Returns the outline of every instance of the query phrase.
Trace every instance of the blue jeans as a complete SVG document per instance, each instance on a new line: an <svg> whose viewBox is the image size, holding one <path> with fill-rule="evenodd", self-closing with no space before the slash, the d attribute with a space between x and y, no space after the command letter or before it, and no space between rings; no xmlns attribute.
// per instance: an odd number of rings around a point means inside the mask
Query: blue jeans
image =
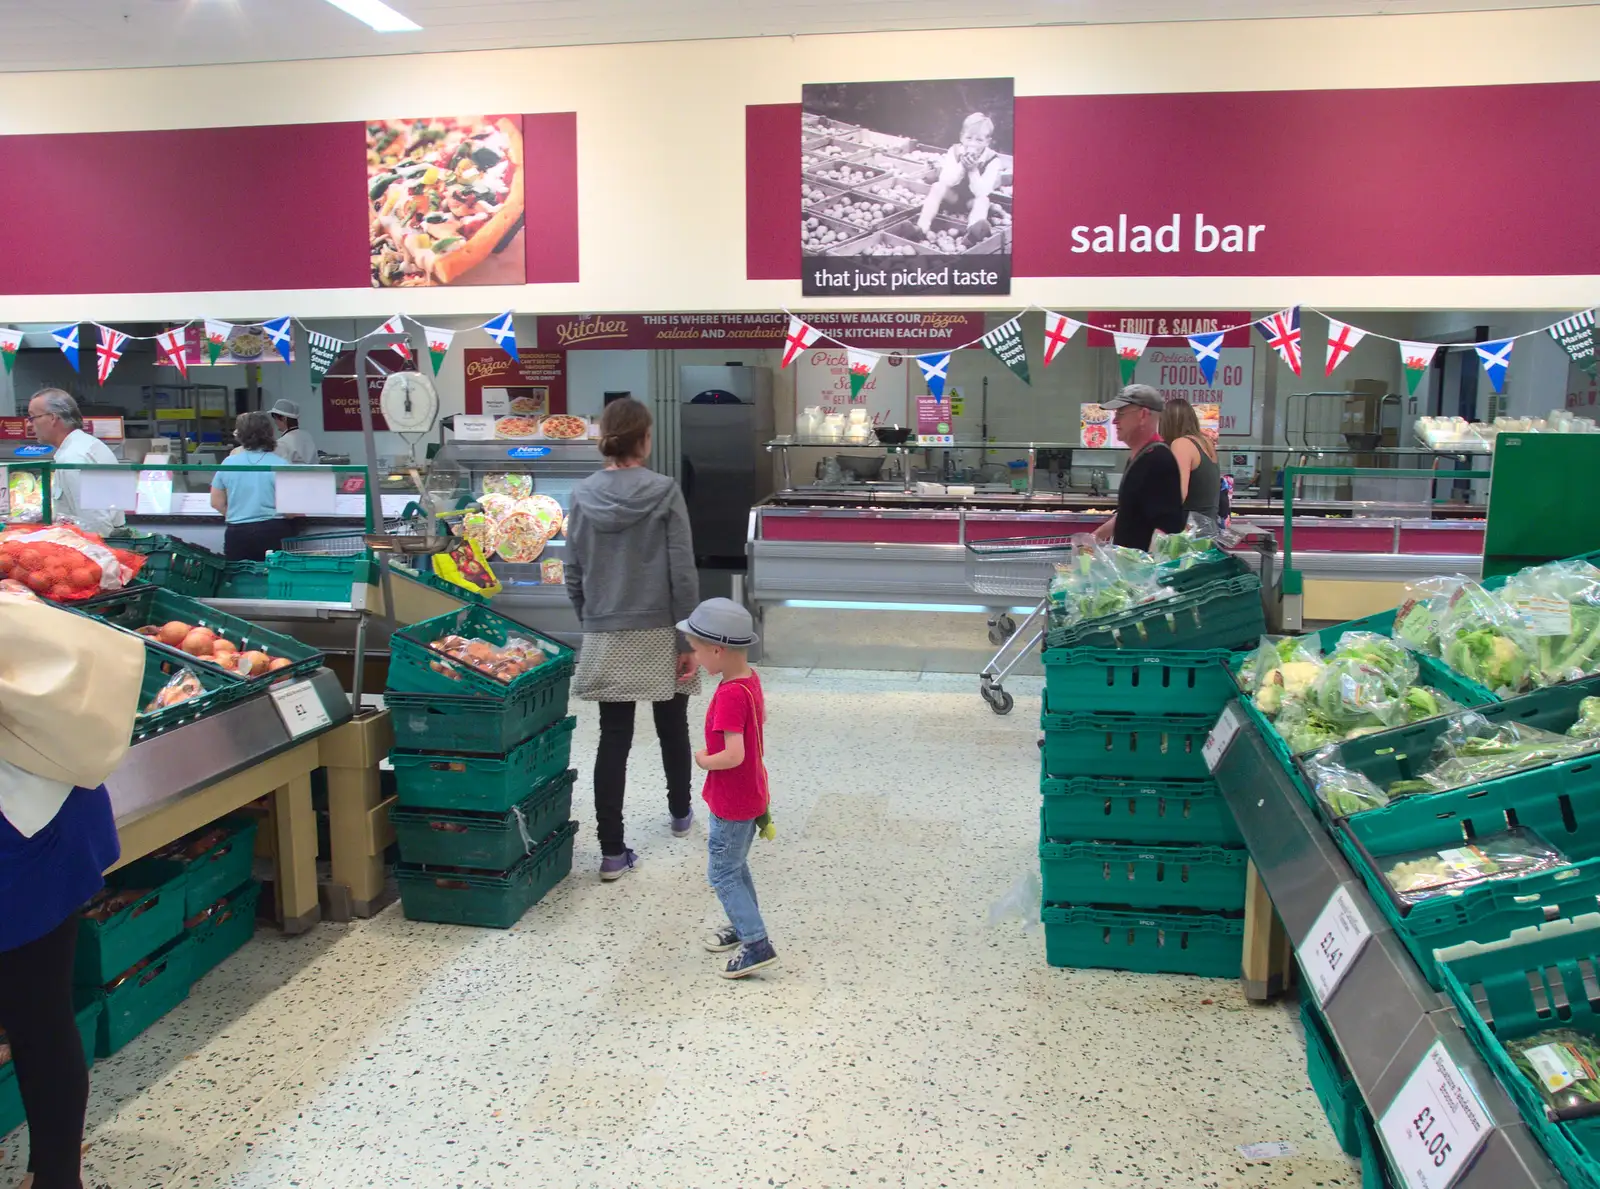
<svg viewBox="0 0 1600 1189"><path fill-rule="evenodd" d="M709 813L709 850L708 881L716 893L729 920L744 945L767 939L767 931L760 913L755 889L748 864L748 852L757 832L756 821L730 821Z"/></svg>

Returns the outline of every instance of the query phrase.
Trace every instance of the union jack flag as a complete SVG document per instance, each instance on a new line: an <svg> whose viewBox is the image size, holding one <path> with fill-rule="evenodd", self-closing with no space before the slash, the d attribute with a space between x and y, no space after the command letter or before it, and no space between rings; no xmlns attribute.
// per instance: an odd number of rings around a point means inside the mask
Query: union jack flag
<svg viewBox="0 0 1600 1189"><path fill-rule="evenodd" d="M1256 322L1257 328L1269 345L1298 377L1301 373L1301 335L1299 306L1275 313Z"/></svg>
<svg viewBox="0 0 1600 1189"><path fill-rule="evenodd" d="M101 385L105 384L112 370L122 355L129 337L124 333L105 326L98 326L99 342L97 347L98 363L98 380Z"/></svg>

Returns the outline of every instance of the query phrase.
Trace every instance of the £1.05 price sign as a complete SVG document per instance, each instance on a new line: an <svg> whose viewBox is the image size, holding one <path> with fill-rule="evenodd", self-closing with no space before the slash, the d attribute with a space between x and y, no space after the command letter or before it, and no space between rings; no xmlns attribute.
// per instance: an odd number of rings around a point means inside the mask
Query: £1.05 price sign
<svg viewBox="0 0 1600 1189"><path fill-rule="evenodd" d="M1463 1174L1495 1126L1482 1102L1440 1040L1431 1047L1378 1123L1395 1170L1408 1189L1447 1189Z"/></svg>

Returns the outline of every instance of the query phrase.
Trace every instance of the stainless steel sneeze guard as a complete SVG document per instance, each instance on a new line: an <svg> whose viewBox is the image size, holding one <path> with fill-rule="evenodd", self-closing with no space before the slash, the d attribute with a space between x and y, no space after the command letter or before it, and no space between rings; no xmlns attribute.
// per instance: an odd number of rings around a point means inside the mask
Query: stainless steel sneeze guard
<svg viewBox="0 0 1600 1189"><path fill-rule="evenodd" d="M1214 773L1290 939L1297 949L1337 888L1344 886L1373 932L1324 1009L1337 1044L1374 1118L1382 1116L1429 1048L1439 1039L1481 1097L1496 1125L1483 1150L1456 1183L1457 1189L1530 1189L1565 1185L1488 1067L1476 1053L1443 997L1430 989L1392 929L1387 926L1365 888L1277 762L1253 723L1234 712L1244 723Z"/></svg>

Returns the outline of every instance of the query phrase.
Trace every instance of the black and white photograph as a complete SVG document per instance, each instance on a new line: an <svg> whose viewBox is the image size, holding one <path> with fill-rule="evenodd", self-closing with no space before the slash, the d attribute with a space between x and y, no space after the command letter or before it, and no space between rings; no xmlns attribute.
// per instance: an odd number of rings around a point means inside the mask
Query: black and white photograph
<svg viewBox="0 0 1600 1189"><path fill-rule="evenodd" d="M1008 78L812 84L802 88L801 146L802 288L804 296L962 295L1009 294L1011 281L1014 150L1014 82Z"/></svg>

